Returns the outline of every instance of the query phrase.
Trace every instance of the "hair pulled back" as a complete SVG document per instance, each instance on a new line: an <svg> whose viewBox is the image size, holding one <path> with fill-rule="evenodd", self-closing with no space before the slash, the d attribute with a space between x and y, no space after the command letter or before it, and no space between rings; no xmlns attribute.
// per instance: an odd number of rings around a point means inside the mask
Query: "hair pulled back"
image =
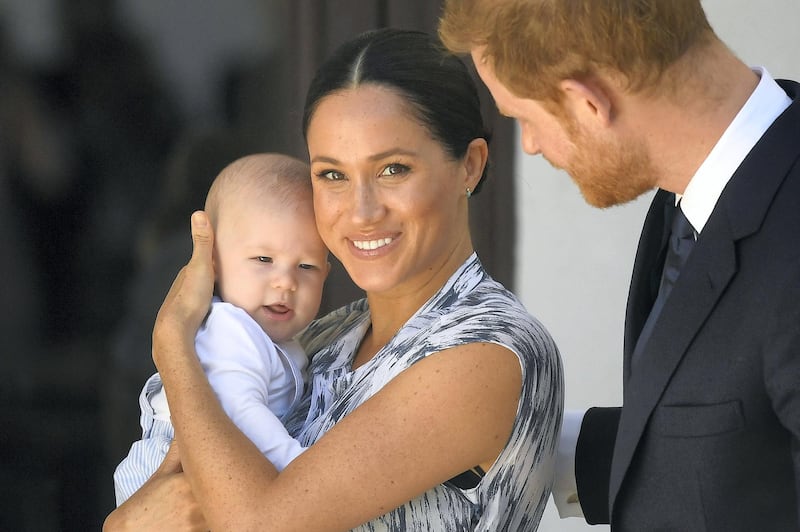
<svg viewBox="0 0 800 532"><path fill-rule="evenodd" d="M465 156L470 141L483 137L488 143L491 137L484 124L477 87L465 64L456 56L446 50L436 38L424 32L386 28L363 33L341 45L318 69L307 92L303 118L303 134L306 138L309 124L321 100L336 92L357 87L363 84L375 84L395 91L406 100L415 117L455 160ZM474 192L478 192L485 176L486 171Z"/></svg>

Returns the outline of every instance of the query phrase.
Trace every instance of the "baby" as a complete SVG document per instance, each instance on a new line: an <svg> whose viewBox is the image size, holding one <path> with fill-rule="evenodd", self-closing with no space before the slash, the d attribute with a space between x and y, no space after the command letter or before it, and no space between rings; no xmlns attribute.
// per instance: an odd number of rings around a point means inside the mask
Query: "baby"
<svg viewBox="0 0 800 532"><path fill-rule="evenodd" d="M225 168L214 181L207 195L205 208L215 229L214 265L216 277L215 295L209 313L195 339L198 355L210 382L228 416L280 471L304 449L288 434L281 421L299 401L304 389L307 357L294 338L318 314L324 281L329 271L328 251L317 232L313 209L309 166L296 159L278 154L255 154L238 159ZM140 488L162 462L174 435L167 400L156 373L146 383L140 396L142 440L135 442L114 473L116 500L118 506Z"/></svg>

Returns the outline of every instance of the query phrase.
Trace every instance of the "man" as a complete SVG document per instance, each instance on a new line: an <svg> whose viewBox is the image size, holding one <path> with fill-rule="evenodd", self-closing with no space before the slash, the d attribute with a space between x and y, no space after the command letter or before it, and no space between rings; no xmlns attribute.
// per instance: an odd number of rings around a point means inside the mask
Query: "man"
<svg viewBox="0 0 800 532"><path fill-rule="evenodd" d="M798 83L773 80L767 71L747 67L713 34L699 0L599 1L519 0L446 0L439 33L450 50L470 54L502 113L519 120L524 151L541 155L570 174L588 203L600 207L625 203L654 188L658 189L644 224L633 271L625 323L623 408L590 408L578 422L579 435L571 434L566 420L561 440L573 442L577 498L553 492L560 510L576 504L589 523L610 523L614 531L685 530L797 530L800 469L800 104Z"/></svg>

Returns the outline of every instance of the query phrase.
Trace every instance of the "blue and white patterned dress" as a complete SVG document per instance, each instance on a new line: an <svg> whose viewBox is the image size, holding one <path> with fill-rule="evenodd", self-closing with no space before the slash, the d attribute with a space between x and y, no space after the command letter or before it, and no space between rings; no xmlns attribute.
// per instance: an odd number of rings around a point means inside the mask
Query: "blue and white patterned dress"
<svg viewBox="0 0 800 532"><path fill-rule="evenodd" d="M288 421L288 430L305 446L310 446L336 423L380 390L396 376L416 362L444 349L475 342L494 343L508 348L518 356L522 370L522 389L517 415L510 439L495 463L476 487L465 491L444 483L380 517L355 529L361 531L531 531L537 528L550 493L563 405L563 377L559 353L549 333L525 309L518 299L485 272L474 253L435 295L415 313L393 339L368 362L353 371L350 367L358 347L370 324L370 314L366 300L357 301L330 314L311 324L299 340L313 357L309 370L311 381L300 407Z"/></svg>

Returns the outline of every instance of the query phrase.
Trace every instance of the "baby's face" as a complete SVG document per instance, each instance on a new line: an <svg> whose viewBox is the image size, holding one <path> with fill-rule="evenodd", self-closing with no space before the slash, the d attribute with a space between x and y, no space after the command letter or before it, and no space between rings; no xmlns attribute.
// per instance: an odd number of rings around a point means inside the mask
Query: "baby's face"
<svg viewBox="0 0 800 532"><path fill-rule="evenodd" d="M215 263L218 293L222 299L243 309L257 322L273 341L282 342L293 337L315 318L320 306L323 284L329 270L328 251L320 238L316 228L311 201L300 204L280 205L240 205L221 214L215 234Z"/></svg>

